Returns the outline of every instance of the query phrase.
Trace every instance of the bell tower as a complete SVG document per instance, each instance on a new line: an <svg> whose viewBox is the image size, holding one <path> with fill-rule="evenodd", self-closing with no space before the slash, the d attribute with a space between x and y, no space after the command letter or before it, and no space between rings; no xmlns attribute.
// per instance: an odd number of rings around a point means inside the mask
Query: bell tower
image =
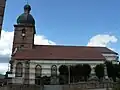
<svg viewBox="0 0 120 90"><path fill-rule="evenodd" d="M17 19L17 23L18 24L14 25L14 35L13 44L13 48L12 52L15 52L16 49L32 49L34 44L34 36L36 32L35 31L35 21L33 17L30 13L31 9L31 6L27 4L27 5L24 6L24 13L20 15Z"/></svg>

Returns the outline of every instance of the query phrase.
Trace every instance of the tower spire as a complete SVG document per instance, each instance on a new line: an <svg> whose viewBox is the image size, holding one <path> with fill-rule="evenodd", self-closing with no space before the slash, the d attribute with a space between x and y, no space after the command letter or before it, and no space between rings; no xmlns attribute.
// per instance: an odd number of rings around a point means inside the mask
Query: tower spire
<svg viewBox="0 0 120 90"><path fill-rule="evenodd" d="M29 0L26 0L26 4L29 4Z"/></svg>
<svg viewBox="0 0 120 90"><path fill-rule="evenodd" d="M27 4L29 4L28 0L27 0Z"/></svg>

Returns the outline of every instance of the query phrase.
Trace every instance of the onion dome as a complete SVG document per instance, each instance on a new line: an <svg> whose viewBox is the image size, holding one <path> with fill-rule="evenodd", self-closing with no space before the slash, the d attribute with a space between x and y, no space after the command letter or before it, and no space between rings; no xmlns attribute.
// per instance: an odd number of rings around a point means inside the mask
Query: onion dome
<svg viewBox="0 0 120 90"><path fill-rule="evenodd" d="M35 21L33 17L30 13L31 9L31 6L27 4L27 5L24 6L24 13L20 15L17 19L17 24L28 24L35 25Z"/></svg>

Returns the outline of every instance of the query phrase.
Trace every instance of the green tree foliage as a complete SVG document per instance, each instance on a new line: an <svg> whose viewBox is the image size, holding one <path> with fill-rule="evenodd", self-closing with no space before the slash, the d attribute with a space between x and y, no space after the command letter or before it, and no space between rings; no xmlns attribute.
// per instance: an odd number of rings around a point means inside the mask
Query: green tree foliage
<svg viewBox="0 0 120 90"><path fill-rule="evenodd" d="M68 66L65 65L61 65L59 68L60 75L68 75Z"/></svg>
<svg viewBox="0 0 120 90"><path fill-rule="evenodd" d="M80 64L78 64L74 66L74 77L76 82L78 82L81 78L83 75L83 66Z"/></svg>
<svg viewBox="0 0 120 90"><path fill-rule="evenodd" d="M116 77L120 78L120 64L112 64L112 62L108 62L108 61L104 64L106 64L108 77L113 79L114 82L116 82Z"/></svg>
<svg viewBox="0 0 120 90"><path fill-rule="evenodd" d="M116 77L120 79L120 64L114 64L114 68L116 76Z"/></svg>
<svg viewBox="0 0 120 90"><path fill-rule="evenodd" d="M108 77L113 79L114 82L116 82L116 71L113 64L111 63L113 62L108 62L107 60L106 64Z"/></svg>
<svg viewBox="0 0 120 90"><path fill-rule="evenodd" d="M89 64L83 64L83 69L82 67L83 71L83 76L85 81L87 81L89 77L91 72L91 68Z"/></svg>
<svg viewBox="0 0 120 90"><path fill-rule="evenodd" d="M91 68L89 64L85 64L81 65L82 64L78 64L74 66L71 66L70 68L70 72L71 82L78 82L84 78L84 82L85 80L86 82L89 77L91 72Z"/></svg>
<svg viewBox="0 0 120 90"><path fill-rule="evenodd" d="M100 64L96 65L95 69L95 73L96 75L99 79L100 81L104 76L104 65L103 64Z"/></svg>
<svg viewBox="0 0 120 90"><path fill-rule="evenodd" d="M59 68L60 75L59 78L60 84L67 84L68 82L68 75L69 73L68 66L64 65L61 65Z"/></svg>
<svg viewBox="0 0 120 90"><path fill-rule="evenodd" d="M76 72L75 71L75 66L70 66L70 81L71 83L74 82L75 78L74 77Z"/></svg>

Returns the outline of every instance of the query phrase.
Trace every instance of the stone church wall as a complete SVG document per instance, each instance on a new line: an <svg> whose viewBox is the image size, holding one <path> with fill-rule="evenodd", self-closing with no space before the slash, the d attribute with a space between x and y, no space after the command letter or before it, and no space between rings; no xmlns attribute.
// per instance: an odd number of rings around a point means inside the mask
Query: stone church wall
<svg viewBox="0 0 120 90"><path fill-rule="evenodd" d="M15 62L14 60L13 68L13 72L12 72L14 75L15 76L16 66L17 63L20 62L23 64L23 73L22 77L15 77L12 78L12 83L14 83L19 84L24 83L24 77L25 73L24 75L25 71L25 68L24 70L25 65L24 61L19 60L21 61L17 60Z"/></svg>

